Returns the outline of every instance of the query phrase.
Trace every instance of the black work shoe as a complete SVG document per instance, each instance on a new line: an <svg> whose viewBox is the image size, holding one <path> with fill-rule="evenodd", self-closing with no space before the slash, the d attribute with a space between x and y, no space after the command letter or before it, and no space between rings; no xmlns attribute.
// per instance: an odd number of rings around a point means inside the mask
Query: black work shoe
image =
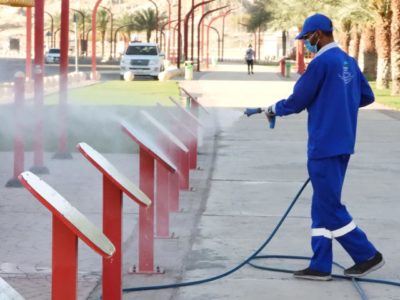
<svg viewBox="0 0 400 300"><path fill-rule="evenodd" d="M295 271L293 274L293 276L297 278L307 279L311 280L328 281L332 279L331 274L327 272L320 272L315 270L309 269L311 268L307 268L303 270Z"/></svg>
<svg viewBox="0 0 400 300"><path fill-rule="evenodd" d="M383 266L385 262L381 253L377 252L374 257L364 262L358 263L344 271L344 275L352 277L361 277L373 271L378 269Z"/></svg>

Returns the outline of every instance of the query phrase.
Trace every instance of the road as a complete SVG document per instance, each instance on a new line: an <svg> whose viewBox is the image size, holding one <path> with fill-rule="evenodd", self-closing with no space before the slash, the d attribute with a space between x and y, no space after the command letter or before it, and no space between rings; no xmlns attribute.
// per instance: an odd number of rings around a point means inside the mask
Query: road
<svg viewBox="0 0 400 300"><path fill-rule="evenodd" d="M0 82L9 82L13 80L14 75L17 71L21 71L25 72L25 59L17 58L0 58ZM102 80L115 80L119 79L119 67L118 62L114 64L97 64L97 70L102 74ZM59 64L45 64L45 75L55 75L59 73ZM79 64L79 71L90 72L91 68L91 64L86 62ZM75 69L75 65L72 63L70 63L69 68L69 72L73 72Z"/></svg>

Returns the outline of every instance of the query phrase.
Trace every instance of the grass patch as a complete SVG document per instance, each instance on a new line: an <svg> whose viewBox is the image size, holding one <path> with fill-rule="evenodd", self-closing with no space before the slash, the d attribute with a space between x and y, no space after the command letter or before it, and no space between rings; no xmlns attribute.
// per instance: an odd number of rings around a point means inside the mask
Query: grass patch
<svg viewBox="0 0 400 300"><path fill-rule="evenodd" d="M163 122L162 118L156 106L157 101L168 109L174 110L174 104L168 99L169 95L179 99L179 90L176 82L140 81L127 82L123 81L109 81L99 84L69 90L68 103L68 149L75 151L75 145L79 142L86 142L100 152L117 153L129 153L137 150L137 145L122 132L118 121L123 119L142 128L148 133L147 125L142 123L140 111L143 109L152 113L159 121ZM59 95L56 93L45 97L45 104L43 112L44 144L45 151L56 152L58 143L60 121ZM2 122L0 129L0 151L11 151L13 147L14 125L14 104L2 104L0 108L0 118ZM32 151L35 137L35 117L36 113L34 105L26 105L23 110L23 121L26 151Z"/></svg>
<svg viewBox="0 0 400 300"><path fill-rule="evenodd" d="M376 88L376 82L370 82L370 83L376 98L376 101L379 103L392 108L400 110L400 96L392 96L391 93L391 89L385 89L381 90Z"/></svg>
<svg viewBox="0 0 400 300"><path fill-rule="evenodd" d="M174 81L167 81L163 82L155 81L133 81L129 82L125 81L107 81L99 84L69 90L68 101L72 104L97 105L114 105L147 106L153 106L158 102L164 105L172 105L172 102L167 98L170 96L177 98L179 94L178 84ZM57 93L47 96L45 99L45 104L54 105L59 102L59 96Z"/></svg>

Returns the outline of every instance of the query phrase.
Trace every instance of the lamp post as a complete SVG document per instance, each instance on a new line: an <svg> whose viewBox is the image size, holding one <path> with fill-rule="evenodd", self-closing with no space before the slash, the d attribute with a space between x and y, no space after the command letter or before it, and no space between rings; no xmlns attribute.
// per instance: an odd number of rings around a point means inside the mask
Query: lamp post
<svg viewBox="0 0 400 300"><path fill-rule="evenodd" d="M48 48L52 48L51 36L52 36L51 32L49 31L48 30L46 34L47 40L47 42Z"/></svg>
<svg viewBox="0 0 400 300"><path fill-rule="evenodd" d="M32 9L31 7L27 7L26 12L26 76L27 78L32 79Z"/></svg>
<svg viewBox="0 0 400 300"><path fill-rule="evenodd" d="M206 25L207 29L207 39L206 56L206 67L208 70L209 66L209 49L210 29L213 29L216 33L218 37L217 39L218 49L217 55L218 57L218 62L220 58L220 41L221 43L220 35L219 31L216 28L209 25Z"/></svg>
<svg viewBox="0 0 400 300"><path fill-rule="evenodd" d="M114 54L113 58L116 59L116 52L117 36L118 32L123 28L130 26L134 25L132 24L134 23L129 23L131 24L127 24L119 27L114 31L114 51L113 56Z"/></svg>
<svg viewBox="0 0 400 300"><path fill-rule="evenodd" d="M158 28L159 16L159 12L158 7L155 1L151 0L148 0L155 6L156 14L156 43L158 43Z"/></svg>
<svg viewBox="0 0 400 300"><path fill-rule="evenodd" d="M167 54L166 56L169 61L170 59L170 53L171 29L171 1L169 0L167 0L168 6L168 38L166 48Z"/></svg>
<svg viewBox="0 0 400 300"><path fill-rule="evenodd" d="M201 3L195 4L197 5L192 6L188 13L186 15L184 21L184 30L185 28L184 35L184 57L186 61L188 58L188 25L189 19L194 10L201 5L207 4L216 0L209 0ZM193 45L192 46L193 48Z"/></svg>
<svg viewBox="0 0 400 300"><path fill-rule="evenodd" d="M108 12L110 16L110 54L109 59L112 59L113 55L112 50L113 49L112 45L113 39L112 40L113 32L113 15L112 10L104 6L99 6Z"/></svg>
<svg viewBox="0 0 400 300"><path fill-rule="evenodd" d="M170 20L161 27L161 34L165 34L164 31L165 27L168 25L169 28L171 28L171 23L178 21L176 20ZM168 44L166 48L167 48L168 54L168 55L165 56L169 59L169 48L170 43L171 33L172 32L168 31L168 40L167 42L167 37L165 37L165 40ZM160 42L161 45L160 46L162 47L162 42Z"/></svg>
<svg viewBox="0 0 400 300"><path fill-rule="evenodd" d="M179 70L180 66L181 48L182 44L181 46L182 41L181 34L181 0L178 0L178 24L177 22L178 30L178 35L177 52L177 67Z"/></svg>
<svg viewBox="0 0 400 300"><path fill-rule="evenodd" d="M211 20L208 25L207 36L207 60L206 65L208 69L209 51L209 34L210 28L213 22L220 18L224 18L234 9L231 9L226 12L219 15L211 19ZM220 50L218 50L218 60L220 60ZM219 42L220 42L220 38L218 37L218 47L220 47ZM218 31L218 36L219 36L219 32ZM223 28L224 30L224 25Z"/></svg>
<svg viewBox="0 0 400 300"><path fill-rule="evenodd" d="M97 0L93 9L92 14L92 59L92 78L96 80L97 79L96 62L96 21L97 15L96 17L98 7L100 4L102 0Z"/></svg>
<svg viewBox="0 0 400 300"><path fill-rule="evenodd" d="M82 54L87 53L87 40L85 40L85 15L82 11L75 9L70 9L76 13L80 14L80 15L82 19L82 32L78 35L81 37L80 40L80 45L81 55L84 55ZM84 45L85 43L85 47Z"/></svg>
<svg viewBox="0 0 400 300"><path fill-rule="evenodd" d="M197 59L197 71L200 71L200 31L202 23L205 17L210 14L216 11L229 7L229 5L227 5L211 10L208 11L204 14L203 14L199 21L198 26L198 31L197 33L198 37L198 41L197 52L198 50Z"/></svg>
<svg viewBox="0 0 400 300"><path fill-rule="evenodd" d="M222 47L221 54L221 61L225 60L224 59L224 43L225 27L225 19L227 15L231 13L232 9L230 10L228 10L223 16L222 34L221 49Z"/></svg>
<svg viewBox="0 0 400 300"><path fill-rule="evenodd" d="M51 21L50 28L50 36L48 31L46 35L47 37L51 36L51 40L49 44L49 48L54 48L54 40L53 36L54 32L54 20L53 15L46 11L44 13L48 15L49 16Z"/></svg>

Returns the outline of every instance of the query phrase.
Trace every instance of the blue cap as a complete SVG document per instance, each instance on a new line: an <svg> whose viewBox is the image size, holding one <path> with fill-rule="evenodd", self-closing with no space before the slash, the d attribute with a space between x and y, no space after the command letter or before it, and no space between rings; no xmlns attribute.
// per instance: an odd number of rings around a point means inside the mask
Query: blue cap
<svg viewBox="0 0 400 300"><path fill-rule="evenodd" d="M296 37L296 39L303 39L305 34L319 30L328 32L332 32L333 30L332 26L332 22L329 18L324 15L320 14L314 14L306 19L304 22L302 30Z"/></svg>

